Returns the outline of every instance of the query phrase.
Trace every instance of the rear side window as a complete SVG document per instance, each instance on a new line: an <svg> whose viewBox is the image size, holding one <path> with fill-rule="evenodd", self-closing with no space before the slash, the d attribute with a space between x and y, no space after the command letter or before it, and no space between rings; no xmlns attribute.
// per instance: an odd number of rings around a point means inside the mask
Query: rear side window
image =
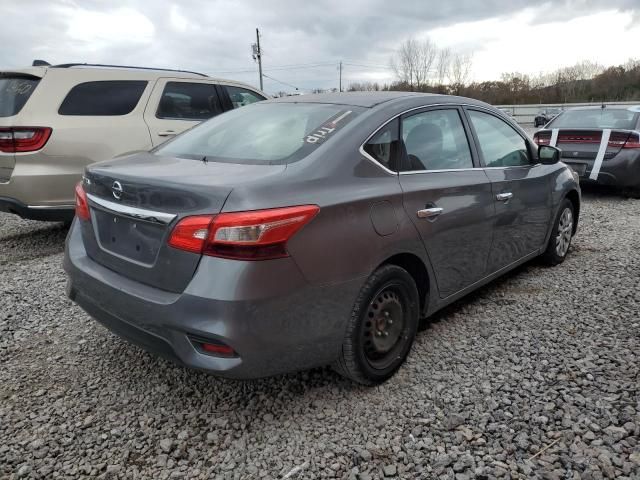
<svg viewBox="0 0 640 480"><path fill-rule="evenodd" d="M244 88L233 86L225 86L224 88L226 89L234 108L237 108L257 102L266 99L254 92Z"/></svg>
<svg viewBox="0 0 640 480"><path fill-rule="evenodd" d="M121 116L130 113L137 105L147 85L147 81L94 81L79 84L73 87L67 95L58 111L59 115L98 116Z"/></svg>
<svg viewBox="0 0 640 480"><path fill-rule="evenodd" d="M175 82L168 82L165 87L159 104L156 116L163 119L206 120L222 112L222 110L215 85L203 83Z"/></svg>
<svg viewBox="0 0 640 480"><path fill-rule="evenodd" d="M422 112L402 119L402 134L406 149L409 164L403 169L414 171L427 170L460 169L473 168L473 164L470 149L461 119L457 110L449 109Z"/></svg>
<svg viewBox="0 0 640 480"><path fill-rule="evenodd" d="M478 111L470 110L469 115L472 124L475 130L486 167L500 167L521 166L530 165L530 161L527 146L525 140L515 130L502 120L492 115Z"/></svg>
<svg viewBox="0 0 640 480"><path fill-rule="evenodd" d="M10 76L11 77L0 76L0 117L9 117L18 114L24 106L38 84L40 79L36 77L32 77Z"/></svg>
<svg viewBox="0 0 640 480"><path fill-rule="evenodd" d="M377 132L363 147L366 153L383 166L388 169L397 172L400 168L401 151L399 137L399 120L396 119L388 123Z"/></svg>

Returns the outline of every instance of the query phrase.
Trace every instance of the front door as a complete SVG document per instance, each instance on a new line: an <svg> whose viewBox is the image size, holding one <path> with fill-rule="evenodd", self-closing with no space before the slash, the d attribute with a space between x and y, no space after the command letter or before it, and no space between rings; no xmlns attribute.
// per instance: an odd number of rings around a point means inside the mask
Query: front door
<svg viewBox="0 0 640 480"><path fill-rule="evenodd" d="M552 210L550 191L550 174L553 169L546 165L533 163L531 152L532 147L526 138L500 118L486 111L467 109L470 123L475 132L481 158L487 174L492 183L492 191L496 212L493 241L488 263L488 273L492 273L505 267L540 249L544 243L551 218Z"/></svg>
<svg viewBox="0 0 640 480"><path fill-rule="evenodd" d="M435 274L440 296L444 298L461 290L484 277L491 244L494 212L491 184L484 170L475 165L461 111L457 107L430 109L403 116L401 120L401 134L406 150L399 178L403 192L404 207L421 236Z"/></svg>
<svg viewBox="0 0 640 480"><path fill-rule="evenodd" d="M162 78L157 81L144 113L144 119L150 131L153 147L158 145L178 134L218 114L223 112L216 85L207 80L171 78Z"/></svg>

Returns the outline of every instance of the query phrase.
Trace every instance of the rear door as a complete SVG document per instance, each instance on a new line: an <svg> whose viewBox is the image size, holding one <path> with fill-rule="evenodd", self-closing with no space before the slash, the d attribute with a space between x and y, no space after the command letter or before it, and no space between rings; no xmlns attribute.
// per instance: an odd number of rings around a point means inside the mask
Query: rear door
<svg viewBox="0 0 640 480"><path fill-rule="evenodd" d="M144 118L150 132L153 146L157 146L172 137L224 111L216 84L209 80L174 78L161 78L157 81L144 113Z"/></svg>
<svg viewBox="0 0 640 480"><path fill-rule="evenodd" d="M491 245L494 211L491 184L486 174L474 161L468 133L460 108L454 106L431 108L401 116L401 133L406 149L399 177L403 193L404 209L421 236L436 276L440 297L447 297L484 278Z"/></svg>
<svg viewBox="0 0 640 480"><path fill-rule="evenodd" d="M467 114L475 136L478 150L486 173L491 181L493 198L496 213L492 244L488 264L488 274L492 273L515 262L539 249L544 243L552 212L550 189L552 166L539 164L534 158L531 145L526 137L506 122L489 111L468 108Z"/></svg>

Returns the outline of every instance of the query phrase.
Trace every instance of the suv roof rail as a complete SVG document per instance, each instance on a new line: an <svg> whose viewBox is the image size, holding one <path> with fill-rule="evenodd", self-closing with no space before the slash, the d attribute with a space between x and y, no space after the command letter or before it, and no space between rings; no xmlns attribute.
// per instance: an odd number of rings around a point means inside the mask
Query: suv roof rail
<svg viewBox="0 0 640 480"><path fill-rule="evenodd" d="M80 66L92 67L111 68L133 69L171 72L188 73L204 77L208 77L208 75L201 73L192 71L162 68L146 67L135 66L121 65L101 64L81 63L68 63L64 64L60 64L51 66L50 68L68 68Z"/></svg>

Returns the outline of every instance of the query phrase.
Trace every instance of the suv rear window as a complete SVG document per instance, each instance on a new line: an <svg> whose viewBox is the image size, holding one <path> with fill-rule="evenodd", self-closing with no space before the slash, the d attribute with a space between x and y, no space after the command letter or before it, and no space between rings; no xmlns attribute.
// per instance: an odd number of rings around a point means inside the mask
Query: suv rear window
<svg viewBox="0 0 640 480"><path fill-rule="evenodd" d="M634 129L638 120L638 112L626 109L600 108L592 109L569 110L556 117L548 126L548 128L593 128L600 129L604 128L625 129Z"/></svg>
<svg viewBox="0 0 640 480"><path fill-rule="evenodd" d="M0 76L0 117L9 117L18 114L32 94L40 80L38 77L16 76Z"/></svg>
<svg viewBox="0 0 640 480"><path fill-rule="evenodd" d="M73 87L63 101L58 111L59 115L102 116L119 116L128 114L136 107L147 85L147 81L139 81L97 81L81 83Z"/></svg>
<svg viewBox="0 0 640 480"><path fill-rule="evenodd" d="M331 104L297 103L269 103L259 102L252 105L230 111L215 117L195 127L156 149L155 153L159 155L226 163L249 164L287 164L300 160L308 155L320 145L329 141L337 132L354 118L361 109L357 107Z"/></svg>

